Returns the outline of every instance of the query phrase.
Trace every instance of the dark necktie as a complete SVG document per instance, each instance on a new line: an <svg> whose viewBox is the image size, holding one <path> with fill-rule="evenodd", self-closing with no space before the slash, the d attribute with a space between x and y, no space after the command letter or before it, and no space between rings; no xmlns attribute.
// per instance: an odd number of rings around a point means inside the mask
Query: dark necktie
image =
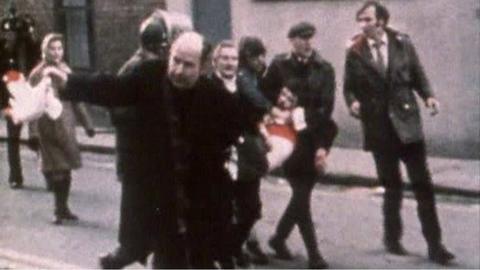
<svg viewBox="0 0 480 270"><path fill-rule="evenodd" d="M380 41L373 44L374 49L375 47L376 57L376 64L378 68L382 73L384 76L386 72L385 60L384 62L384 57L381 51L381 47L384 45L383 41Z"/></svg>

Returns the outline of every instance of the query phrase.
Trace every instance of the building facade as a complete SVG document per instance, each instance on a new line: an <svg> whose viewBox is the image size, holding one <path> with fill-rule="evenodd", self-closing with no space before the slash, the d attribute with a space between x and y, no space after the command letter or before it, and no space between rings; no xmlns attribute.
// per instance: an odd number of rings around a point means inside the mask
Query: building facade
<svg viewBox="0 0 480 270"><path fill-rule="evenodd" d="M410 35L416 45L418 53L435 92L442 105L440 114L433 119L424 111L424 125L430 154L464 158L480 158L480 0L381 0L391 11L391 26ZM287 31L292 24L304 20L312 22L318 30L313 42L321 54L333 64L337 77L337 93L334 116L339 124L340 131L336 146L361 148L361 134L359 122L350 117L344 102L342 92L343 68L347 41L359 31L355 21L355 13L365 1L361 0L211 0L206 1L184 0L166 0L169 9L191 14L195 22L208 20L210 24L208 31L203 24L196 24L198 30L207 34L210 39L232 38L237 41L242 35L257 35L267 43L269 57L288 49ZM218 1L223 1L222 6L225 11L220 14L204 7Z"/></svg>
<svg viewBox="0 0 480 270"><path fill-rule="evenodd" d="M66 57L70 65L76 70L84 71L101 70L114 72L125 62L138 46L138 30L140 22L156 8L165 8L165 0L138 0L134 1L124 0L0 0L0 5L5 16L11 1L16 5L17 13L28 13L36 20L36 34L40 40L47 32L56 31L64 34L66 43Z"/></svg>
<svg viewBox="0 0 480 270"><path fill-rule="evenodd" d="M14 1L19 12L30 13L37 21L39 38L49 31L59 31L65 34L67 43L67 60L77 70L103 70L115 72L132 53L138 45L137 35L139 22L156 8L163 8L191 15L196 29L213 42L228 38L237 40L244 35L257 35L265 41L270 59L275 54L288 49L287 30L293 24L302 20L312 21L319 31L314 40L314 45L325 58L332 62L337 74L337 93L334 117L339 124L340 131L336 146L359 148L362 144L359 121L350 118L341 93L346 42L359 31L354 18L356 10L363 4L361 0L149 0L0 0L0 7L6 7L9 2ZM440 115L432 119L424 110L424 127L431 154L465 158L480 158L480 38L480 0L382 0L392 13L391 22L392 27L408 33L413 40L438 98L442 104Z"/></svg>

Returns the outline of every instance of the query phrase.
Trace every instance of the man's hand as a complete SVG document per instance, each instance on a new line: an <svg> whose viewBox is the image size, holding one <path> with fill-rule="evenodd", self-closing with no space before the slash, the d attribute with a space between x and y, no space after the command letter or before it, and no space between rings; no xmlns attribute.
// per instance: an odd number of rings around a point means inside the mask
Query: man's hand
<svg viewBox="0 0 480 270"><path fill-rule="evenodd" d="M51 66L47 67L43 70L43 76L48 76L59 81L62 88L65 86L68 78L68 74L58 68Z"/></svg>
<svg viewBox="0 0 480 270"><path fill-rule="evenodd" d="M86 134L89 138L93 138L96 134L95 130L96 129L90 128L85 130Z"/></svg>
<svg viewBox="0 0 480 270"><path fill-rule="evenodd" d="M38 152L40 147L40 142L38 137L32 137L28 139L27 144L28 147L31 151Z"/></svg>
<svg viewBox="0 0 480 270"><path fill-rule="evenodd" d="M430 109L430 115L433 116L437 115L439 113L440 109L440 105L439 101L432 97L429 97L425 102L427 108Z"/></svg>
<svg viewBox="0 0 480 270"><path fill-rule="evenodd" d="M327 158L328 154L327 150L323 148L318 148L315 155L315 167L320 176L321 175L325 174L327 166Z"/></svg>
<svg viewBox="0 0 480 270"><path fill-rule="evenodd" d="M356 118L359 119L360 117L360 109L361 105L359 101L354 101L350 106L349 110L351 115Z"/></svg>

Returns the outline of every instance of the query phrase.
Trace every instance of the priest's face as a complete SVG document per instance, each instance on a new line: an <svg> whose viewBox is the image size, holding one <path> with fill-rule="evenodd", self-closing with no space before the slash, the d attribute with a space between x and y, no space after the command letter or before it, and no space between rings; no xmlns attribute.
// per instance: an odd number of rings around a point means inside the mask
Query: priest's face
<svg viewBox="0 0 480 270"><path fill-rule="evenodd" d="M172 48L170 53L168 69L168 77L172 84L176 87L180 89L187 89L193 87L197 81L200 75L201 71L201 48L197 49L191 46L185 46L179 45Z"/></svg>

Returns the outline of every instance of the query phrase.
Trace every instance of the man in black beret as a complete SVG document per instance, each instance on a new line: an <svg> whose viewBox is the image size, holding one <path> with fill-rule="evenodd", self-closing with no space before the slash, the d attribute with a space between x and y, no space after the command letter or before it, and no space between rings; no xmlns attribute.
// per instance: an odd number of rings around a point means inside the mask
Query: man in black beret
<svg viewBox="0 0 480 270"><path fill-rule="evenodd" d="M301 22L291 27L288 33L288 38L291 39L297 37L303 38L305 39L309 39L313 37L316 31L315 26L308 22Z"/></svg>
<svg viewBox="0 0 480 270"><path fill-rule="evenodd" d="M308 253L310 268L328 268L327 264L319 252L310 207L310 201L314 185L318 176L323 174L329 150L337 133L337 126L331 117L334 103L335 79L333 67L312 48L311 42L316 30L314 26L307 22L302 22L293 26L288 32L288 36L291 46L291 52L277 55L270 65L262 82L262 89L271 102L275 105L282 89L287 88L298 98L298 106L303 109L306 122L306 128L297 131L295 147L292 154L283 165L287 180L292 188L292 196L288 206L278 224L274 236L270 239L269 244L276 253L277 257L284 259L292 259L292 256L286 245L286 240L295 226L298 225Z"/></svg>

